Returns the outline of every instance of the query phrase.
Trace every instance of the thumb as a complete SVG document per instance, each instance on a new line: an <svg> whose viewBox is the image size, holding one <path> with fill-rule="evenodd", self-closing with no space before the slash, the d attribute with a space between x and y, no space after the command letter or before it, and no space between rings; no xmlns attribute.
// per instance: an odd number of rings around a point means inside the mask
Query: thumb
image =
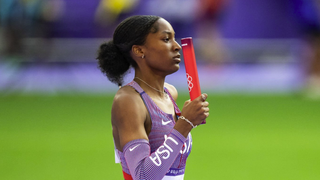
<svg viewBox="0 0 320 180"><path fill-rule="evenodd" d="M184 106L188 105L191 101L189 98L186 102L185 100Z"/></svg>
<svg viewBox="0 0 320 180"><path fill-rule="evenodd" d="M196 98L197 100L202 101L204 102L204 100L205 102L208 96L206 93L202 93L199 97Z"/></svg>

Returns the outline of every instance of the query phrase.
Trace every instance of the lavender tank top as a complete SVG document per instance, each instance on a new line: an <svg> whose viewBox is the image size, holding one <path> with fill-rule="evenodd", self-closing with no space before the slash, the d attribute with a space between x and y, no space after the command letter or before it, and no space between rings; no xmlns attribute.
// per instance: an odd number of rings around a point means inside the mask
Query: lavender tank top
<svg viewBox="0 0 320 180"><path fill-rule="evenodd" d="M139 84L133 81L126 85L133 87L138 93L139 93L145 104L151 117L152 125L151 131L148 137L149 139L149 143L151 147L151 154L157 150L165 141L164 136L169 135L175 124L175 121L172 114L168 114L162 111L154 102L147 93L145 93L143 89L139 86ZM188 157L191 151L192 145L192 140L190 132L178 156L168 171L166 175L172 176L176 176L183 175L185 169L187 157ZM130 174L128 167L125 160L124 154L120 151L116 149L116 154L120 159L122 168L124 172ZM181 115L181 112L178 107L176 103L167 89L165 87L165 92L167 93L171 100L174 106L175 112L177 116Z"/></svg>

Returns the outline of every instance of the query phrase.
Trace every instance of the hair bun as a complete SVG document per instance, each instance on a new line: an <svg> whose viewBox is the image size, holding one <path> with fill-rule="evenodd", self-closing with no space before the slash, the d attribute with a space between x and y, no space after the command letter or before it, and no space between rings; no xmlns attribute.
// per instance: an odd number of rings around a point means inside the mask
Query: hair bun
<svg viewBox="0 0 320 180"><path fill-rule="evenodd" d="M113 55L113 56L117 56L117 54L121 54L120 50L119 50L113 42L112 40L109 41L100 45L100 48L98 56L103 57Z"/></svg>
<svg viewBox="0 0 320 180"><path fill-rule="evenodd" d="M101 44L98 53L98 57L97 57L100 70L107 76L109 80L122 86L123 80L122 76L123 77L130 66L130 64L125 58L121 52L111 40L111 41Z"/></svg>
<svg viewBox="0 0 320 180"><path fill-rule="evenodd" d="M112 82L118 84L118 86L121 86L123 82L123 78L126 74L131 66L137 69L138 65L136 62L131 56L132 45L142 45L144 44L149 33L154 33L158 31L158 25L155 25L155 22L160 18L159 16L145 15L135 15L127 18L120 23L117 27L114 32L112 41L110 41L101 45L98 51L98 62L100 69L108 78Z"/></svg>

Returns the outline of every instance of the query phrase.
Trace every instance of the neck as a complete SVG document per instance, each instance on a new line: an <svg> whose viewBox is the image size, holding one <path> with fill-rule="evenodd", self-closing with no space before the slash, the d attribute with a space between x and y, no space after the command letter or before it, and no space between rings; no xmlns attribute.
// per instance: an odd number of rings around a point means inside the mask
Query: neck
<svg viewBox="0 0 320 180"><path fill-rule="evenodd" d="M134 79L137 81L138 80L140 86L145 87L146 87L154 92L157 92L161 97L165 96L165 97L167 96L164 90L164 80L161 81L161 82L154 80L150 80L150 79L137 76Z"/></svg>

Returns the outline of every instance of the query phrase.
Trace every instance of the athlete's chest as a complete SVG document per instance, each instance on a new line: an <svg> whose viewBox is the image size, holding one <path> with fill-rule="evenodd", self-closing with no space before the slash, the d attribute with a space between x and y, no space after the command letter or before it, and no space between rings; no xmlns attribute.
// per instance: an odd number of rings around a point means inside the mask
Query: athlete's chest
<svg viewBox="0 0 320 180"><path fill-rule="evenodd" d="M153 128L153 130L163 129L165 132L165 129L170 130L174 125L177 118L176 119L176 114L174 106L170 98L168 98L164 100L153 99L151 98L154 105L148 108L148 113L146 117L145 126L146 131L149 137L149 135Z"/></svg>
<svg viewBox="0 0 320 180"><path fill-rule="evenodd" d="M167 96L166 97L168 98L160 99L151 98L158 108L162 110L164 112L168 114L174 114L175 112L173 103L171 99Z"/></svg>

